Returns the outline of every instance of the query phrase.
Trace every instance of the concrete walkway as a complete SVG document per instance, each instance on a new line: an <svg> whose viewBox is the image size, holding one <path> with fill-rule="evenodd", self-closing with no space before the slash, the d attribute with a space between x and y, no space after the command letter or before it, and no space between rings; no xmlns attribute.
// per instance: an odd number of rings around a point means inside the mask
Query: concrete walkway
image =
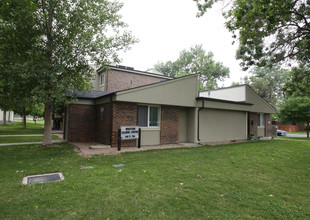
<svg viewBox="0 0 310 220"><path fill-rule="evenodd" d="M121 150L122 151L118 151L117 147L113 147L113 148L109 145L103 145L98 143L92 142L69 142L72 144L76 146L76 147L75 151L79 153L79 155L80 155L84 157L89 157L96 154L113 155L114 155L127 152L133 152L149 150L156 149L164 149L175 148L190 147L194 147L201 146L200 144L190 143L170 144L165 145L145 146L141 146L141 148L133 147L122 147Z"/></svg>
<svg viewBox="0 0 310 220"><path fill-rule="evenodd" d="M43 136L43 134L27 134L25 135L0 135L0 137L13 137L16 136L14 137L23 136Z"/></svg>
<svg viewBox="0 0 310 220"><path fill-rule="evenodd" d="M22 143L6 143L0 144L0 146L6 146L21 145L36 144L41 144L44 142L24 142ZM66 142L66 140L52 140L52 143L61 143Z"/></svg>

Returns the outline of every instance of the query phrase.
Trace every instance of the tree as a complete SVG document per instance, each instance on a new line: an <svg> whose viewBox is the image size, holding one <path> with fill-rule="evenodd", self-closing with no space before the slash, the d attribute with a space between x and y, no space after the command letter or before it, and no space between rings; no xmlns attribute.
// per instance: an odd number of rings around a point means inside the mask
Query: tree
<svg viewBox="0 0 310 220"><path fill-rule="evenodd" d="M44 119L45 119L43 144L47 145L52 143L51 139L52 119L52 110L54 105L63 104L67 97L66 91L72 91L79 90L84 91L92 88L90 83L92 70L89 66L89 63L94 62L99 65L103 65L112 62L120 62L116 52L123 50L128 50L129 46L138 41L126 29L126 24L121 21L121 17L118 13L122 6L121 3L104 0L83 1L69 0L4 0L0 10L0 35L1 39L0 48L4 50L0 56L0 60L2 63L2 69L6 69L12 76L14 67L24 71L20 75L26 79L33 79L34 88L31 92L31 96L35 97L38 103L44 103ZM14 41L21 44L24 49L22 52L14 43ZM22 60L19 54L25 54L26 58ZM23 44L25 36L27 41Z"/></svg>
<svg viewBox="0 0 310 220"><path fill-rule="evenodd" d="M33 116L33 122L34 120L36 125L37 118L39 118L43 117L44 113L44 105L41 103L38 104L36 104L32 106L31 107L29 110L29 114Z"/></svg>
<svg viewBox="0 0 310 220"><path fill-rule="evenodd" d="M269 103L274 106L277 106L280 102L284 100L285 96L285 94L283 91L283 87L288 77L289 72L288 70L277 67L270 68L268 67L255 67L255 68L251 70L251 72L252 76L248 77L246 76L244 79L245 84L247 84L259 95L263 98Z"/></svg>
<svg viewBox="0 0 310 220"><path fill-rule="evenodd" d="M309 138L309 133L310 113L310 98L308 97L292 97L288 99L281 105L280 109L279 116L283 122L288 122L292 121L296 122L305 123L307 124L307 138Z"/></svg>
<svg viewBox="0 0 310 220"><path fill-rule="evenodd" d="M5 82L1 81L0 82L0 108L1 108L3 112L3 116L2 123L4 125L6 125L7 111L8 110L10 110L11 104L9 100L9 97L7 91L6 92L5 88L1 85Z"/></svg>
<svg viewBox="0 0 310 220"><path fill-rule="evenodd" d="M253 65L262 66L285 62L292 63L296 62L305 64L309 63L310 55L310 0L253 0L249 1L239 0L230 1L220 0L194 0L197 4L199 12L198 16L202 16L215 2L223 2L229 4L223 14L227 21L226 26L229 31L233 33L233 37L238 39L239 44L239 48L237 52L237 58L242 60L241 66L245 69Z"/></svg>
<svg viewBox="0 0 310 220"><path fill-rule="evenodd" d="M167 76L178 77L191 74L198 74L200 82L201 82L200 87L201 90L208 89L213 89L217 87L217 80L222 81L224 78L229 77L229 69L219 62L215 62L213 59L213 53L211 52L206 53L206 52L202 47L202 45L197 45L192 47L188 50L182 50L179 55L179 57L176 61L172 62L173 61L168 61L165 63L161 62L154 65L155 69L160 72Z"/></svg>
<svg viewBox="0 0 310 220"><path fill-rule="evenodd" d="M293 67L286 82L283 89L288 96L305 96L310 97L310 65L302 65L299 67Z"/></svg>

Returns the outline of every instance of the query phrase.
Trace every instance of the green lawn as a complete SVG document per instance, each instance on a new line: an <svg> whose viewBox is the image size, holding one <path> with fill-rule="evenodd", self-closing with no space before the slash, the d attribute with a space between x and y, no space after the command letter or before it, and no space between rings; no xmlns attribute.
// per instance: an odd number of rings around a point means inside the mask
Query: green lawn
<svg viewBox="0 0 310 220"><path fill-rule="evenodd" d="M277 138L285 140L298 140L302 141L300 140L306 141L310 141L310 138L302 137L292 137L282 136L278 136Z"/></svg>
<svg viewBox="0 0 310 220"><path fill-rule="evenodd" d="M97 155L90 158L83 158L73 151L73 146L69 144L58 144L48 148L38 147L31 145L0 147L0 163L1 167L0 184L0 219L180 219L310 219L310 142L306 141L286 140L271 140L227 145L177 149L157 150L122 154L113 156ZM21 185L22 178L26 175L54 172L62 171L65 177L65 181L50 183L27 185ZM111 165L122 163L126 166L119 168L115 168ZM80 169L80 166L94 166L94 169Z"/></svg>
<svg viewBox="0 0 310 220"><path fill-rule="evenodd" d="M11 136L9 137L0 137L0 144L7 143L14 143L31 142L42 142L43 140L43 136ZM52 139L54 140L61 139L57 137L59 136L53 135L52 135Z"/></svg>
<svg viewBox="0 0 310 220"><path fill-rule="evenodd" d="M29 134L43 134L44 132L43 125L44 127L44 121L37 121L35 125L35 122L32 120L27 120L27 128L25 129L22 128L22 121L20 120L15 119L14 121L19 123L15 124L8 124L6 125L0 124L0 135L10 135Z"/></svg>

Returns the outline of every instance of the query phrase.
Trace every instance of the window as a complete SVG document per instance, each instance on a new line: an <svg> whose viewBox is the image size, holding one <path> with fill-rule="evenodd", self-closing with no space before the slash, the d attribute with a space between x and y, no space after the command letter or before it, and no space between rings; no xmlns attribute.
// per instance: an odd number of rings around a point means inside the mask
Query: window
<svg viewBox="0 0 310 220"><path fill-rule="evenodd" d="M138 106L138 125L142 127L147 127L148 125L148 106Z"/></svg>
<svg viewBox="0 0 310 220"><path fill-rule="evenodd" d="M105 82L105 74L104 73L100 75L100 86L104 86Z"/></svg>
<svg viewBox="0 0 310 220"><path fill-rule="evenodd" d="M145 106L139 105L138 108L138 126L145 127L159 127L160 123L160 107L156 106Z"/></svg>
<svg viewBox="0 0 310 220"><path fill-rule="evenodd" d="M103 120L104 116L104 107L101 107L100 110L100 120Z"/></svg>
<svg viewBox="0 0 310 220"><path fill-rule="evenodd" d="M258 114L258 126L263 126L261 127L265 126L265 115L263 114Z"/></svg>

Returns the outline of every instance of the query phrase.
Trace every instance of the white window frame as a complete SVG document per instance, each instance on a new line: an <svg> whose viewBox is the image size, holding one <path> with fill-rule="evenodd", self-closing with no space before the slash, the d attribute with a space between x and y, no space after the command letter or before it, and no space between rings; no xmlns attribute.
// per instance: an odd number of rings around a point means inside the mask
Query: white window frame
<svg viewBox="0 0 310 220"><path fill-rule="evenodd" d="M257 126L261 127L265 127L265 114L263 113L259 113L259 125Z"/></svg>
<svg viewBox="0 0 310 220"><path fill-rule="evenodd" d="M101 75L100 73L99 80L100 87L104 87L105 85L105 73L102 73Z"/></svg>
<svg viewBox="0 0 310 220"><path fill-rule="evenodd" d="M148 107L148 121L147 125L149 126L146 126L152 128L156 128L160 127L161 117L161 107L157 105L147 105ZM158 126L150 126L150 107L157 107L158 109Z"/></svg>
<svg viewBox="0 0 310 220"><path fill-rule="evenodd" d="M161 120L161 106L155 105L149 105L139 104L139 106L146 106L147 108L147 125L146 127L142 126L140 127L143 128L160 128ZM153 107L157 107L158 109L158 125L156 126L150 126L150 108Z"/></svg>

